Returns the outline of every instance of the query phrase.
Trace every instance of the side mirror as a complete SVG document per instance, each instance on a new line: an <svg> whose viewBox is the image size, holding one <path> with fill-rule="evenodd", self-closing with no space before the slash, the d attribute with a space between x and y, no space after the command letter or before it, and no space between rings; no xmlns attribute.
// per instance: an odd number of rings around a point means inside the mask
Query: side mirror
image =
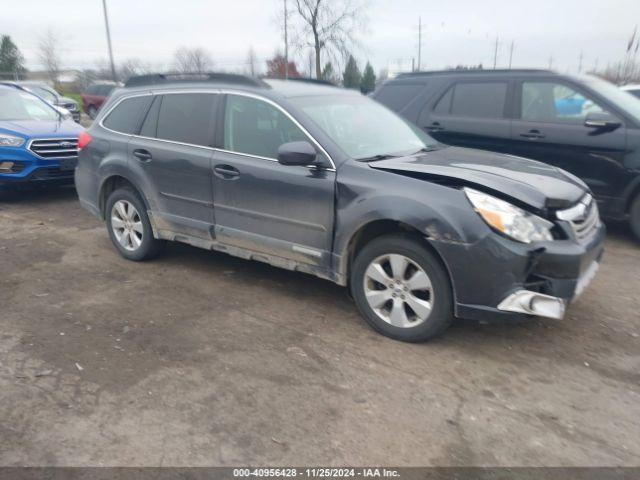
<svg viewBox="0 0 640 480"><path fill-rule="evenodd" d="M283 165L300 166L306 166L314 164L317 158L317 153L314 147L307 141L297 141L283 144L278 148L278 162Z"/></svg>
<svg viewBox="0 0 640 480"><path fill-rule="evenodd" d="M622 125L621 121L609 113L607 112L591 112L586 115L584 123L584 126L590 128L613 130L621 126Z"/></svg>

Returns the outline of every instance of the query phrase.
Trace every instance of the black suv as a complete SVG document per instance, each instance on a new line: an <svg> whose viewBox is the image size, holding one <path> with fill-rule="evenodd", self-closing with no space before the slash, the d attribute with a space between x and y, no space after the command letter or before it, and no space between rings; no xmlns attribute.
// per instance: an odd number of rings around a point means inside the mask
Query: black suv
<svg viewBox="0 0 640 480"><path fill-rule="evenodd" d="M542 70L501 70L473 71L456 70L403 74L384 84L374 93L373 97L426 131L437 140L450 145L477 148L527 157L562 168L583 180L595 194L603 217L618 220L629 220L636 236L640 239L640 100L609 83L590 76L568 76Z"/></svg>
<svg viewBox="0 0 640 480"><path fill-rule="evenodd" d="M201 77L155 75L132 78L124 88L115 91L89 130L80 135L76 186L82 205L105 222L113 244L126 259L143 260L155 255L165 240L178 241L318 276L349 287L360 311L371 327L391 337L407 341L423 341L442 331L455 316L486 320L497 318L513 319L533 314L562 319L566 306L595 275L602 251L605 232L588 188L577 178L541 163L478 150L443 146L380 104L354 91L302 81L258 80L227 74L211 74Z"/></svg>

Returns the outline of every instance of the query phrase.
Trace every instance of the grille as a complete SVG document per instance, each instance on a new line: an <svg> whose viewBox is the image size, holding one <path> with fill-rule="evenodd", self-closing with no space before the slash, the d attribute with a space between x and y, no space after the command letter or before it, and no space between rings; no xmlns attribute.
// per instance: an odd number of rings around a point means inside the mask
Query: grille
<svg viewBox="0 0 640 480"><path fill-rule="evenodd" d="M568 221L570 224L574 233L578 240L583 240L589 237L597 228L600 224L600 220L597 203L591 195L587 195L576 205L566 210L557 212L557 217L562 220Z"/></svg>
<svg viewBox="0 0 640 480"><path fill-rule="evenodd" d="M62 139L48 139L34 140L30 142L29 149L38 156L45 159L70 158L77 157L78 153L77 142L77 138L66 138Z"/></svg>

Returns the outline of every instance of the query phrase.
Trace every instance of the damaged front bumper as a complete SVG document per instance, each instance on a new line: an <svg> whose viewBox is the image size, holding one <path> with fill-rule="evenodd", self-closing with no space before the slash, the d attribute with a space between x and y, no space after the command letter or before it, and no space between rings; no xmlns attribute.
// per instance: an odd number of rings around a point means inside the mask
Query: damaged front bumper
<svg viewBox="0 0 640 480"><path fill-rule="evenodd" d="M569 304L582 293L595 276L602 256L605 236L605 227L601 224L589 238L579 242L574 239L558 240L528 244L516 243L493 232L474 244L451 243L440 241L432 242L443 258L448 267L456 300L455 311L457 317L484 321L517 319L532 316L562 319Z"/></svg>

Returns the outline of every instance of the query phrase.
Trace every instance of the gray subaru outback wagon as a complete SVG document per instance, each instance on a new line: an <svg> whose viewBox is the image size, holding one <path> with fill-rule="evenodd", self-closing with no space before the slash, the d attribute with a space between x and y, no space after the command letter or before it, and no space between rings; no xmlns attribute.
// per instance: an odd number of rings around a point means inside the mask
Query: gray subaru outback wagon
<svg viewBox="0 0 640 480"><path fill-rule="evenodd" d="M353 91L306 81L258 80L236 75L175 76L158 74L131 78L124 87L114 92L92 126L80 136L76 186L82 206L106 222L111 241L122 256L135 262L155 256L166 241L178 241L318 276L348 287L362 316L376 330L394 339L422 342L443 331L455 317L488 320L542 316L558 319L594 276L602 254L605 231L591 193L582 181L558 168L514 156L442 145L380 104Z"/></svg>

